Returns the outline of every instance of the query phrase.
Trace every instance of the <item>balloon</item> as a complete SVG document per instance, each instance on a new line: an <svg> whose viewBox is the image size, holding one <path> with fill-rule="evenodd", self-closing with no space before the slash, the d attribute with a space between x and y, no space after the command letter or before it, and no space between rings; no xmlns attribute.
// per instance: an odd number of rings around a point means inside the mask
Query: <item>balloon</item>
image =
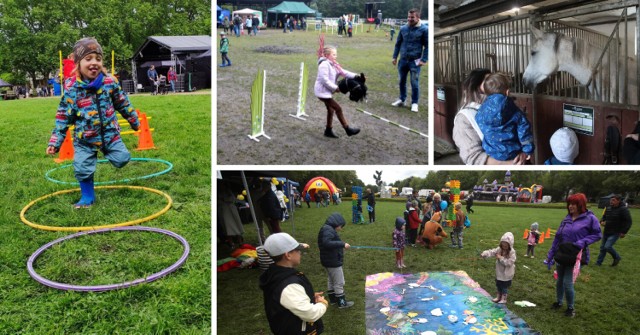
<svg viewBox="0 0 640 335"><path fill-rule="evenodd" d="M440 204L440 207L442 211L446 210L448 206L448 205L447 201L443 200L442 200Z"/></svg>
<svg viewBox="0 0 640 335"><path fill-rule="evenodd" d="M287 198L285 198L285 203L288 203L289 201L289 199Z"/></svg>
<svg viewBox="0 0 640 335"><path fill-rule="evenodd" d="M238 195L237 196L237 200L242 201L244 201L244 196L240 194Z"/></svg>
<svg viewBox="0 0 640 335"><path fill-rule="evenodd" d="M247 194L246 190L243 190L242 193L242 195L246 196Z"/></svg>

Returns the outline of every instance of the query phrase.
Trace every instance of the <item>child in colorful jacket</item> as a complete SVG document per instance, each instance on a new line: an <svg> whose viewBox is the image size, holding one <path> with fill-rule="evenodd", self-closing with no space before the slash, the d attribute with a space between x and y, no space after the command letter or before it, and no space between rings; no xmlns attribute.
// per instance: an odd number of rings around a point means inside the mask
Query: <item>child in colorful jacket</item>
<svg viewBox="0 0 640 335"><path fill-rule="evenodd" d="M139 130L139 121L137 113L115 78L106 74L102 61L103 54L101 46L94 38L83 38L74 45L73 53L76 66L76 76L68 79L65 83L65 90L56 114L55 127L50 138L46 153L52 155L58 152L66 136L67 130L72 124L75 128L73 132L74 154L74 166L75 176L80 185L81 197L75 208L90 207L95 202L94 183L94 175L96 168L98 151L102 151L105 157L117 168L125 166L129 161L131 156L121 139L116 110L129 122L132 130Z"/></svg>

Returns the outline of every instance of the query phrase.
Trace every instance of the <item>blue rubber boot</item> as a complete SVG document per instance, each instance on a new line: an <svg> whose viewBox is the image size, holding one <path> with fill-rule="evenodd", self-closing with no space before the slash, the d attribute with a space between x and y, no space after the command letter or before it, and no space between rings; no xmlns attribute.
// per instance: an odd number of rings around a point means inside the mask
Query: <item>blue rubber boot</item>
<svg viewBox="0 0 640 335"><path fill-rule="evenodd" d="M81 191L81 197L79 201L73 206L77 209L82 208L87 208L94 204L95 199L94 182L92 178L90 180L79 182Z"/></svg>

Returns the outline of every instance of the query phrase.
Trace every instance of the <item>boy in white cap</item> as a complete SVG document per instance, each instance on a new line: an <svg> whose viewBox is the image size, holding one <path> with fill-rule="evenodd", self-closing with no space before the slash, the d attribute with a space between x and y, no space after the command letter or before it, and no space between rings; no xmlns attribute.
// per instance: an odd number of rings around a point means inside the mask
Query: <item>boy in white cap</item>
<svg viewBox="0 0 640 335"><path fill-rule="evenodd" d="M550 144L553 154L553 156L545 161L543 165L572 165L579 152L579 146L578 139L574 131L567 127L564 127L557 130L550 138Z"/></svg>
<svg viewBox="0 0 640 335"><path fill-rule="evenodd" d="M322 297L323 292L314 292L311 282L303 273L295 269L301 262L301 250L308 247L308 245L299 243L287 233L277 233L269 236L264 243L264 248L274 261L267 271L260 276L259 285L264 292L264 300L265 310L271 331L276 335L285 334L321 334L324 328L321 318L325 313L328 307L328 302Z"/></svg>
<svg viewBox="0 0 640 335"><path fill-rule="evenodd" d="M222 63L220 66L221 67L231 66L232 64L229 58L228 59L229 45L229 41L227 37L225 32L221 32L220 35L220 43L219 48L221 53Z"/></svg>

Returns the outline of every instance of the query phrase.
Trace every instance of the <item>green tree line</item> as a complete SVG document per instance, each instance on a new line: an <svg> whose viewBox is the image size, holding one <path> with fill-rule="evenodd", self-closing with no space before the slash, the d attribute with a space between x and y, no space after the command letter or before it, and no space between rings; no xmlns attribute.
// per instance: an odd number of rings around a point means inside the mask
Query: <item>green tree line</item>
<svg viewBox="0 0 640 335"><path fill-rule="evenodd" d="M39 79L47 79L51 75L55 76L59 67L59 50L64 58L71 52L75 41L83 37L95 37L101 45L105 53L104 65L111 69L111 49L116 54L115 67L117 72L121 69L130 70L130 60L135 50L150 36L183 35L210 35L211 27L211 2L204 0L155 0L151 1L133 0L93 0L77 1L69 0L47 1L23 0L1 0L0 5L0 77L16 85L23 84L30 78L35 82Z"/></svg>
<svg viewBox="0 0 640 335"><path fill-rule="evenodd" d="M424 0L379 0L375 1L367 0L340 1L330 0L318 0L311 3L311 7L319 11L325 17L336 17L345 14L359 14L362 18L366 18L365 7L365 3L370 2L385 2L377 4L376 8L381 10L384 18L406 19L408 10L414 8L421 9L421 19L425 19L429 16L427 12L428 6L428 1Z"/></svg>
<svg viewBox="0 0 640 335"><path fill-rule="evenodd" d="M543 185L543 195L550 195L554 202L563 201L569 192L581 192L586 194L590 201L597 201L599 197L614 193L627 194L632 198L638 198L640 190L640 172L636 171L511 171L511 181L517 186L529 187L534 184ZM505 171L430 171L421 176L414 176L401 180L391 181L385 178L385 169L382 167L382 180L388 185L400 188L405 187L411 187L415 190L424 189L434 189L438 192L446 182L453 179L460 180L462 190L472 190L475 185L481 185L485 179L490 183L495 180L499 183L503 183L505 179ZM300 189L312 178L318 176L327 177L335 183L337 187L350 193L350 186L360 186L373 189L375 193L379 191L377 185L366 184L357 177L356 171L290 171L289 178L301 183ZM640 202L639 198L636 202Z"/></svg>

